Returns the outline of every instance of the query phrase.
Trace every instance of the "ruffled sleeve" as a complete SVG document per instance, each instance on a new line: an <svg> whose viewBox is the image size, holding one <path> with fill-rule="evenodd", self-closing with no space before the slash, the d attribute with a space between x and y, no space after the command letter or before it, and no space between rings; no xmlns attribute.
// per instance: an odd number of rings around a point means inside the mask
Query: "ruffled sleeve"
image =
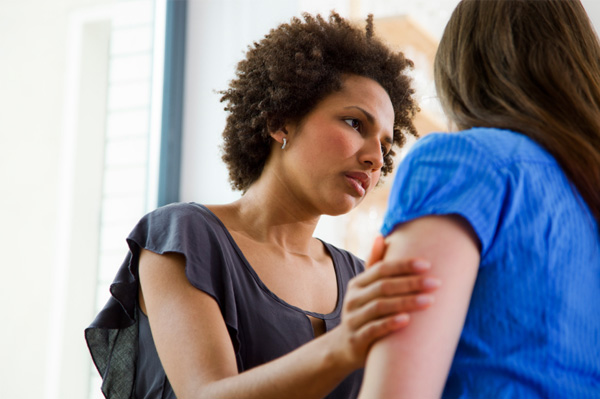
<svg viewBox="0 0 600 399"><path fill-rule="evenodd" d="M94 362L103 380L102 390L107 398L128 398L133 394L138 340L138 323L136 319L139 257L143 248L159 254L176 253L183 255L186 261L186 275L193 286L212 296L218 303L230 333L236 352L239 345L237 334L238 327L234 293L227 261L229 255L221 243L226 237L210 212L200 205L191 203L179 203L162 207L143 217L128 236L127 241L130 250L110 288L111 296L105 306L93 322L85 331L85 337Z"/></svg>
<svg viewBox="0 0 600 399"><path fill-rule="evenodd" d="M143 217L127 239L133 258L131 270L134 275L141 248L160 254L169 253L177 253L183 255L186 261L186 274L191 284L214 298L218 303L225 318L226 324L231 328L237 329L236 308L233 303L234 294L231 275L228 266L228 253L222 241L228 239L223 230L212 214L200 205L191 203L181 203L165 206Z"/></svg>
<svg viewBox="0 0 600 399"><path fill-rule="evenodd" d="M131 253L129 253L122 264L110 288L111 296L104 307L85 331L85 338L94 363L102 379L101 389L107 399L128 399L133 397L135 377L135 361L137 356L138 326L135 311L137 296L137 281L130 272Z"/></svg>
<svg viewBox="0 0 600 399"><path fill-rule="evenodd" d="M426 215L460 215L470 223L479 238L482 256L488 251L496 234L508 187L505 176L500 173L486 147L481 145L471 135L449 134L429 134L416 143L399 166L391 192L382 230L383 235L389 235L397 225Z"/></svg>

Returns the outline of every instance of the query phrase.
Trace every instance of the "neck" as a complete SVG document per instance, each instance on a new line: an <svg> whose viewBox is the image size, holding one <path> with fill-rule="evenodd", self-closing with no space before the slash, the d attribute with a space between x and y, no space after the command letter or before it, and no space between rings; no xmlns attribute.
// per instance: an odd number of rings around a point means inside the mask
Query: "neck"
<svg viewBox="0 0 600 399"><path fill-rule="evenodd" d="M231 204L233 211L228 228L246 236L257 242L274 244L289 252L309 255L311 246L314 246L313 234L320 217L318 213L303 206L300 200L287 190L283 189L279 181L270 181L264 176L251 186L241 199Z"/></svg>

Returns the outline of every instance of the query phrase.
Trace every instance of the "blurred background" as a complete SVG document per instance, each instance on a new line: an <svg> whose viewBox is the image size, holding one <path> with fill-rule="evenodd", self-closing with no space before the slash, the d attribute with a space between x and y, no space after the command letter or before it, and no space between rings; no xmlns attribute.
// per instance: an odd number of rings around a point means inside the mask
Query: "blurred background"
<svg viewBox="0 0 600 399"><path fill-rule="evenodd" d="M277 25L305 12L327 15L332 9L361 25L368 14L374 13L376 33L415 62L412 74L422 111L415 122L421 135L447 129L435 96L431 66L438 39L458 0L107 0L0 0L0 265L2 273L0 343L0 399L101 399L100 380L86 348L83 331L109 296L108 287L127 250L125 237L142 215L160 205L176 201L192 201L210 204L233 201L241 194L231 191L219 149L225 116L217 91L225 89L248 45ZM390 184L383 184L352 213L338 218L324 217L315 235L365 257L381 220ZM600 25L600 4L594 0L582 1L597 29Z"/></svg>

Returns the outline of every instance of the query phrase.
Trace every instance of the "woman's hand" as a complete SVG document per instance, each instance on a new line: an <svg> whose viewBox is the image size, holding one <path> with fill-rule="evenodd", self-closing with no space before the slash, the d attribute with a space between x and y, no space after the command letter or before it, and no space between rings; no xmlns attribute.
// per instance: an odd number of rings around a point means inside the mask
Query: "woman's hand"
<svg viewBox="0 0 600 399"><path fill-rule="evenodd" d="M385 252L385 244L382 237L377 237L369 259L367 270L350 281L344 301L341 324L332 331L337 337L335 341L338 345L339 354L350 367L355 368L363 367L370 347L377 340L407 326L410 318L408 312L426 309L433 301L433 297L430 293L441 285L440 280L426 274L430 267L430 263L422 258L407 259L392 261L381 261Z"/></svg>

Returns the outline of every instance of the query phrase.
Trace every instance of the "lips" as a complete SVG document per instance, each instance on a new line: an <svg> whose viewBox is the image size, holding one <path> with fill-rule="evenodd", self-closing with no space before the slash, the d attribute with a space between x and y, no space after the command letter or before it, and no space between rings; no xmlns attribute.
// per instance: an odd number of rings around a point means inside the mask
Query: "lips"
<svg viewBox="0 0 600 399"><path fill-rule="evenodd" d="M350 184L350 185L354 187L357 192L360 196L364 196L367 190L370 185L371 178L367 173L361 172L350 172L345 174L345 176Z"/></svg>

